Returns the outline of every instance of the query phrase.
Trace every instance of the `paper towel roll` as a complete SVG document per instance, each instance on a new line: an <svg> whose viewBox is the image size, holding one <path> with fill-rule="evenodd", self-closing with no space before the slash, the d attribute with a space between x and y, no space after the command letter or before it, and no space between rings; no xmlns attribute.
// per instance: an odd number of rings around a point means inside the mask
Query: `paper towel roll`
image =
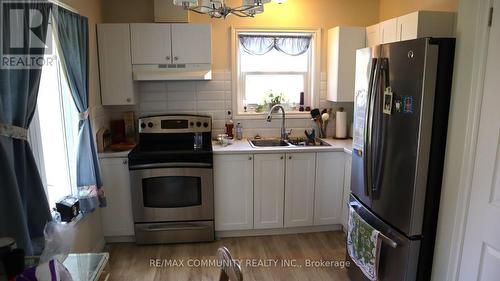
<svg viewBox="0 0 500 281"><path fill-rule="evenodd" d="M336 132L335 134L336 138L347 138L347 112L342 112L338 111L337 113L336 111Z"/></svg>

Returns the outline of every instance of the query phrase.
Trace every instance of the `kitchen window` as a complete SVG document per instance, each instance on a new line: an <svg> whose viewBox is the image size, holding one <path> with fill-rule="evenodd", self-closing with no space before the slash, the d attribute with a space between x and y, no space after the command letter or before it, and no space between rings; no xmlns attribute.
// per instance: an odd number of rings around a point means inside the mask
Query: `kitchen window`
<svg viewBox="0 0 500 281"><path fill-rule="evenodd" d="M50 206L55 208L55 203L60 199L65 196L77 193L76 188L76 148L78 140L78 129L79 115L70 93L69 87L59 59L52 63L43 66L37 101L37 107L31 124L29 130L29 140L42 180ZM56 47L54 48L56 58L59 58ZM51 45L56 46L55 40Z"/></svg>
<svg viewBox="0 0 500 281"><path fill-rule="evenodd" d="M319 30L284 30L280 31L233 29L233 56L234 60L233 69L233 109L240 117L266 113L272 105L279 103L285 106L286 111L300 115L301 101L304 108L308 107L315 108L319 102L318 94L319 66L319 49L320 45Z"/></svg>

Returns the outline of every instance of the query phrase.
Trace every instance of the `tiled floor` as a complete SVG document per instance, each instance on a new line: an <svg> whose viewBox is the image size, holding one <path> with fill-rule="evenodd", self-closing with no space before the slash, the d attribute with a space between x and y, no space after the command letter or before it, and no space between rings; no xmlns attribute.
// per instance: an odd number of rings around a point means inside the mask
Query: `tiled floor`
<svg viewBox="0 0 500 281"><path fill-rule="evenodd" d="M219 280L220 269L214 264L217 247L224 246L229 247L234 259L240 260L245 281L283 280L290 281L320 281L324 280L333 281L348 280L344 262L345 258L345 237L343 232L323 232L317 233L253 237L233 238L226 238L210 243L140 246L133 244L112 244L108 246L110 254L109 270L111 274L109 280L139 280L143 281L156 280L173 280L178 281L197 280ZM203 261L207 265L200 265Z"/></svg>

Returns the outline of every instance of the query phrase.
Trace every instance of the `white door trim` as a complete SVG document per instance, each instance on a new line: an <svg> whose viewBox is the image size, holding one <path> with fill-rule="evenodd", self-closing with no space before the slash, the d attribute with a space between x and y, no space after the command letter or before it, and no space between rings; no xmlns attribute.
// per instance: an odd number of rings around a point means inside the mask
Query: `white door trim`
<svg viewBox="0 0 500 281"><path fill-rule="evenodd" d="M474 170L476 149L478 134L481 106L483 95L483 88L485 73L488 47L489 29L488 25L489 9L492 5L492 0L485 0L475 1L461 0L459 5L465 7L459 7L458 25L463 24L471 24L464 17L474 17L475 30L474 34L457 34L457 51L455 61L455 65L459 65L460 60L468 60L468 56L474 58L471 72L472 76L469 91L469 104L466 112L465 137L463 148L461 172L459 174L459 184L457 187L458 198L455 206L455 215L453 219L452 230L449 234L451 235L451 245L449 254L448 265L446 272L446 279L433 275L433 280L441 280L454 281L458 279L459 270L465 234L467 216L469 208L470 195L472 187L472 179ZM474 46L473 50L460 50L461 40L474 40ZM453 80L464 78L456 74ZM458 89L453 89L453 94L457 93ZM451 177L458 175L447 175ZM462 97L452 97L452 99Z"/></svg>

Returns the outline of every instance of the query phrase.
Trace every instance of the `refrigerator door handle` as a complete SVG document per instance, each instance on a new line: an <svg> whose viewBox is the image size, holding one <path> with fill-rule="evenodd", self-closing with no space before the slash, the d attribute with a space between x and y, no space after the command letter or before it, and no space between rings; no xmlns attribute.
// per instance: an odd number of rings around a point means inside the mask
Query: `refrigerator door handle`
<svg viewBox="0 0 500 281"><path fill-rule="evenodd" d="M398 246L398 244L396 242L385 235L380 231L378 230L379 231L379 235L382 241L388 245L393 248L397 248ZM362 216L358 211L359 206L355 204L350 203L349 206L352 207L355 212L362 218Z"/></svg>
<svg viewBox="0 0 500 281"><path fill-rule="evenodd" d="M379 132L376 137L376 153L374 153L373 142L370 147L370 155L371 161L370 170L371 188L372 196L374 197L378 196L379 188L381 184L381 177L383 166L383 157L386 148L385 135ZM379 70L377 80L375 83L374 97L372 106L382 108L383 94L385 90L389 85L388 61L387 58L379 58ZM380 114L373 114L370 131L372 129L371 136L373 139L373 124L375 120L379 131L383 127Z"/></svg>
<svg viewBox="0 0 500 281"><path fill-rule="evenodd" d="M370 80L367 99L367 104L365 121L364 144L364 158L363 158L365 185L365 195L369 197L371 193L372 181L372 146L371 148L372 142L373 116L373 103L374 97L376 93L376 87L378 84L378 78L380 67L380 60L375 58L372 61L372 67L370 76Z"/></svg>

